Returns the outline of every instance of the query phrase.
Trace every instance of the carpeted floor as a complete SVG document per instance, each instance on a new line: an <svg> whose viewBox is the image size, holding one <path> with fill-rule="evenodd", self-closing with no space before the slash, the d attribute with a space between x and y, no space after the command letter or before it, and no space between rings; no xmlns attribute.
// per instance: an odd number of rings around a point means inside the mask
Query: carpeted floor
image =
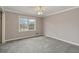
<svg viewBox="0 0 79 59"><path fill-rule="evenodd" d="M8 42L2 45L0 45L0 53L78 53L79 51L79 47L74 45L69 44L55 39L49 38L44 36L40 36L40 37L31 38L27 39L25 39L14 41Z"/></svg>

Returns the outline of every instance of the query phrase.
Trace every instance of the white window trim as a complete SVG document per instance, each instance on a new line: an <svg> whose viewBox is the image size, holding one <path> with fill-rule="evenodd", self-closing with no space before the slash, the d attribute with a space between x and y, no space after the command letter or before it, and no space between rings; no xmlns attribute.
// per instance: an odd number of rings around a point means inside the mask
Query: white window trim
<svg viewBox="0 0 79 59"><path fill-rule="evenodd" d="M23 32L30 31L36 31L36 19L34 18L29 18L25 16L19 16L19 32ZM28 30L22 31L20 29L20 18L22 17L26 18L30 20L31 19L35 19L34 28L34 30L29 30L29 26L27 26Z"/></svg>

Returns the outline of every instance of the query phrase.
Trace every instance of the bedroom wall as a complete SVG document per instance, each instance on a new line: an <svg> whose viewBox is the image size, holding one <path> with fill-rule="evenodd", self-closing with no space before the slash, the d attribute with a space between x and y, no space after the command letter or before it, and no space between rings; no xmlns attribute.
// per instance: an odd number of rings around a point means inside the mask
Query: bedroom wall
<svg viewBox="0 0 79 59"><path fill-rule="evenodd" d="M5 29L6 27L5 32L5 39L8 40L12 40L20 38L25 38L35 36L37 36L36 32L37 34L38 32L40 36L41 35L43 34L42 25L42 19L37 17L28 16L26 15L20 14L9 12L5 12L5 17L6 19L5 24ZM31 18L35 18L36 20L36 31L29 31L23 32L19 32L19 16L25 16Z"/></svg>
<svg viewBox="0 0 79 59"><path fill-rule="evenodd" d="M0 10L0 43L2 39L2 12Z"/></svg>
<svg viewBox="0 0 79 59"><path fill-rule="evenodd" d="M70 42L77 43L79 46L79 8L75 9L68 11L57 14L52 15L45 18L44 21L44 34L49 37L56 38L56 39L65 41Z"/></svg>

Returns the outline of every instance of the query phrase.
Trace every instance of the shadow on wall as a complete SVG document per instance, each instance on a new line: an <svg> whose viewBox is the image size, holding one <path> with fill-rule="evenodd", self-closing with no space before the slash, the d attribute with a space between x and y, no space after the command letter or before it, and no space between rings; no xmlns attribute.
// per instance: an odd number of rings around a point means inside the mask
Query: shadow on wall
<svg viewBox="0 0 79 59"><path fill-rule="evenodd" d="M0 7L0 43L2 39L2 11Z"/></svg>

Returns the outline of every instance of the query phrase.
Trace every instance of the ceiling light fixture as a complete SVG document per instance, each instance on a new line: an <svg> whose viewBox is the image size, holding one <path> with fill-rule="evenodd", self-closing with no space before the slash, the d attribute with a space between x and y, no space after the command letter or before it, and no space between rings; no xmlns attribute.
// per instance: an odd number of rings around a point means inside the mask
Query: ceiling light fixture
<svg viewBox="0 0 79 59"><path fill-rule="evenodd" d="M38 15L42 15L44 13L45 9L43 6L37 6L36 9Z"/></svg>

